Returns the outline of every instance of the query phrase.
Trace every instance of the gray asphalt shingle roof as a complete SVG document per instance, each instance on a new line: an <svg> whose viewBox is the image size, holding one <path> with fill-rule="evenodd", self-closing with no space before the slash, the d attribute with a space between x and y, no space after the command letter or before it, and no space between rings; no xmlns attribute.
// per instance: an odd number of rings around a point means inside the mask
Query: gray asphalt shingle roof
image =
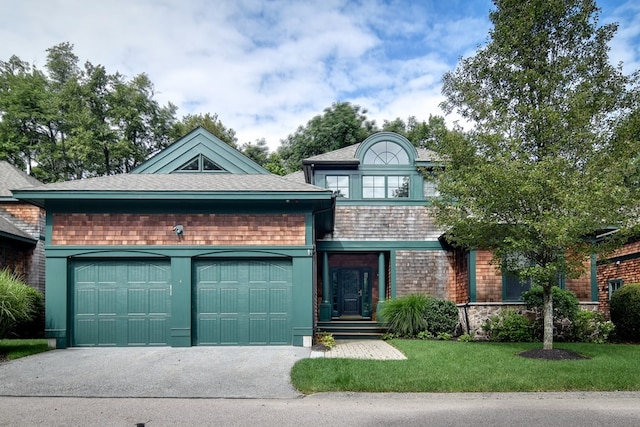
<svg viewBox="0 0 640 427"><path fill-rule="evenodd" d="M305 162L311 162L315 161L319 162L346 161L356 161L358 160L355 155L360 143L358 143L340 149L310 157L305 159ZM420 148L416 148L418 155L415 161L426 162L440 161L441 158L438 154L431 150Z"/></svg>
<svg viewBox="0 0 640 427"><path fill-rule="evenodd" d="M36 241L33 237L26 232L22 230L8 220L1 216L0 217L0 233L3 233L24 238L29 240Z"/></svg>
<svg viewBox="0 0 640 427"><path fill-rule="evenodd" d="M12 194L11 190L23 188L42 184L41 182L15 167L6 161L0 161L0 198L12 198Z"/></svg>
<svg viewBox="0 0 640 427"><path fill-rule="evenodd" d="M69 192L154 192L328 192L323 188L291 180L275 175L234 174L218 173L177 173L175 174L124 174L45 184L24 189L26 191L43 192L41 191L52 192L60 191Z"/></svg>

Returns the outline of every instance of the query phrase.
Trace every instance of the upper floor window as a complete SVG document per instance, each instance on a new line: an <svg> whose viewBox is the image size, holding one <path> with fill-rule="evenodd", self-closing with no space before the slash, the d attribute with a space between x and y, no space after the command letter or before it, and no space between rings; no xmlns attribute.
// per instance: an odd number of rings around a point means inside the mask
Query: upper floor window
<svg viewBox="0 0 640 427"><path fill-rule="evenodd" d="M325 187L331 190L335 193L337 197L349 198L349 176L333 175L327 175L325 178Z"/></svg>
<svg viewBox="0 0 640 427"><path fill-rule="evenodd" d="M409 198L409 176L363 176L362 186L363 198Z"/></svg>
<svg viewBox="0 0 640 427"><path fill-rule="evenodd" d="M375 165L407 165L410 163L408 153L398 144L391 141L380 141L371 146L364 155L363 162L364 164Z"/></svg>
<svg viewBox="0 0 640 427"><path fill-rule="evenodd" d="M225 170L207 157L201 154L199 154L175 170L174 172L204 172L221 171Z"/></svg>

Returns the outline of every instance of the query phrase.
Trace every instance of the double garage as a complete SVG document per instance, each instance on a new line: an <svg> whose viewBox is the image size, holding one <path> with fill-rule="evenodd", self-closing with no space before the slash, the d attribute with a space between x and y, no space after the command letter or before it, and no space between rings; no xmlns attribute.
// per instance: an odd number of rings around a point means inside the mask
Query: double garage
<svg viewBox="0 0 640 427"><path fill-rule="evenodd" d="M293 309L292 264L290 259L235 259L217 258L193 260L191 264L191 290L185 297L173 287L171 262L167 259L150 260L128 259L84 259L71 261L69 274L70 346L170 346L173 317L185 318L185 313L190 313L190 333L192 345L292 345L292 313Z"/></svg>

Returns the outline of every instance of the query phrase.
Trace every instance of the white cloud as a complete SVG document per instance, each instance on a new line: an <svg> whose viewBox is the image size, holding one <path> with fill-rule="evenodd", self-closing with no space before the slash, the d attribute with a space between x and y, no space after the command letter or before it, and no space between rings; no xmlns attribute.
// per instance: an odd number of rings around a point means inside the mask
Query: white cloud
<svg viewBox="0 0 640 427"><path fill-rule="evenodd" d="M145 71L154 83L158 100L162 103L171 102L179 106L178 115L216 113L224 125L235 130L241 144L265 137L271 149L277 148L279 141L336 101L349 101L369 110L369 117L379 122L412 116L425 121L430 114L441 114L438 105L442 99L440 88L442 74L454 68L460 55L469 56L485 41L490 24L487 17L491 1L439 0L416 2L408 0L314 0L302 2L289 0L189 0L113 0L109 2L89 2L85 0L6 0L0 19L0 60L7 60L13 53L43 69L46 59L46 49L64 41L71 41L80 60L104 65L108 72L120 72L130 77ZM621 28L612 45L612 59L625 61L626 67L637 68L639 61L640 11L634 1L607 0L604 16L621 22Z"/></svg>

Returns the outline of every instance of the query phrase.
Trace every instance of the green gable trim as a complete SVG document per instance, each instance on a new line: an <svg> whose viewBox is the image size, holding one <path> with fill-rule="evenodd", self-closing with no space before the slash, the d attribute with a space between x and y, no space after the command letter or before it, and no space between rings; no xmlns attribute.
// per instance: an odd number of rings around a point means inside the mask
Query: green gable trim
<svg viewBox="0 0 640 427"><path fill-rule="evenodd" d="M169 173L177 171L195 157L200 155L204 156L229 173L248 174L267 174L271 173L203 128L198 127L165 149L134 169L131 173L138 174Z"/></svg>
<svg viewBox="0 0 640 427"><path fill-rule="evenodd" d="M356 250L361 251L400 250L438 250L447 251L440 241L317 241L317 249L320 251L352 251Z"/></svg>

